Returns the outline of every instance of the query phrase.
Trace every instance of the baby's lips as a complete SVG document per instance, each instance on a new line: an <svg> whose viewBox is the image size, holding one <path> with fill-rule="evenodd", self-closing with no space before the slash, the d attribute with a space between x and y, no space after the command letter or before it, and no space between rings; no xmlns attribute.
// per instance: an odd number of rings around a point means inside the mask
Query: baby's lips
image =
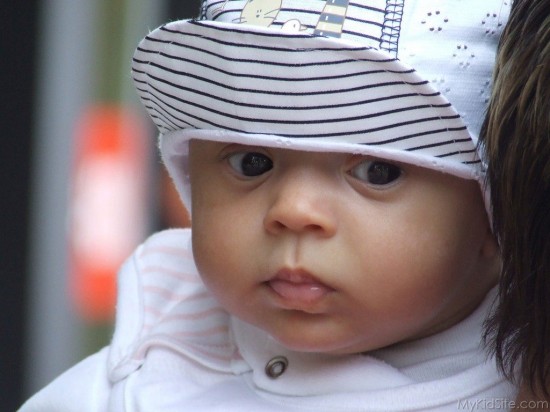
<svg viewBox="0 0 550 412"><path fill-rule="evenodd" d="M283 269L276 274L268 283L271 288L275 292L284 300L289 303L298 305L303 304L312 304L318 301L334 290L318 280L307 272L300 270Z"/></svg>

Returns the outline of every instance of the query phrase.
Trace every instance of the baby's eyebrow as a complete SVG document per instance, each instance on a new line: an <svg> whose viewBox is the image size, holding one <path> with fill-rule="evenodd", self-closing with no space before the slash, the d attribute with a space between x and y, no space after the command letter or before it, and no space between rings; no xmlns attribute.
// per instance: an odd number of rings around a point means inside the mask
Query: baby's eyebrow
<svg viewBox="0 0 550 412"><path fill-rule="evenodd" d="M246 151L262 150L277 149L268 146L254 145L245 144L239 143L231 143L226 146L225 147L229 149L234 149Z"/></svg>

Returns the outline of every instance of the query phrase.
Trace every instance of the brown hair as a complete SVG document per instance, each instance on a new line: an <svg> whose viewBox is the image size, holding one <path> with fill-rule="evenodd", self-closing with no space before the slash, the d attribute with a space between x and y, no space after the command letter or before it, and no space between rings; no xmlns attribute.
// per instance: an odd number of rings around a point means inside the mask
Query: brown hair
<svg viewBox="0 0 550 412"><path fill-rule="evenodd" d="M501 369L510 379L518 369L522 378L534 391L542 389L547 396L550 380L550 0L515 0L509 21L501 37L494 80L494 85L488 112L481 132L480 143L488 163L488 181L491 193L494 230L499 242L503 259L499 304L486 326L485 340L495 355Z"/></svg>

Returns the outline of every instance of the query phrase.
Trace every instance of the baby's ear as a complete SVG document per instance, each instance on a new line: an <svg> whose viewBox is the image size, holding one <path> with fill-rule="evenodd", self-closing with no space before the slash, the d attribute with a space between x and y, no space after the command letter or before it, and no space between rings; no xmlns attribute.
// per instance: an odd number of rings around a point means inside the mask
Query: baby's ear
<svg viewBox="0 0 550 412"><path fill-rule="evenodd" d="M481 252L482 256L488 259L495 258L499 258L499 248L498 243L493 233L490 228L487 228L484 241L482 245Z"/></svg>
<svg viewBox="0 0 550 412"><path fill-rule="evenodd" d="M485 235L479 255L479 261L484 269L484 273L488 274L487 280L491 280L497 282L500 277L502 268L502 261L499 246L495 236L489 228Z"/></svg>

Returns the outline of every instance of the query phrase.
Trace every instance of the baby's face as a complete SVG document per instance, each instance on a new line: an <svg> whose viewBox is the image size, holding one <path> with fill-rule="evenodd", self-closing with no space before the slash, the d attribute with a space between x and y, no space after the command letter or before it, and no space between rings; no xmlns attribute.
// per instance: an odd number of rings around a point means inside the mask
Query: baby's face
<svg viewBox="0 0 550 412"><path fill-rule="evenodd" d="M498 271L498 258L477 183L423 168L350 154L306 152L194 140L190 142L190 173L192 192L193 249L199 271L207 286L230 313L263 329L289 349L333 353L364 352L399 342L420 338L448 328L471 313L495 283Z"/></svg>

